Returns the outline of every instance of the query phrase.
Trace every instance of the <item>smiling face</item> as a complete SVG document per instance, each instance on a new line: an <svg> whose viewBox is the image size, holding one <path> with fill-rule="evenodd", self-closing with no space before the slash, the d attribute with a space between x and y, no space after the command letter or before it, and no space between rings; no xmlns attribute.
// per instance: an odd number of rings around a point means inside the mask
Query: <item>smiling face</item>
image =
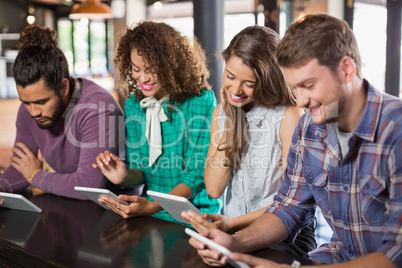
<svg viewBox="0 0 402 268"><path fill-rule="evenodd" d="M140 86L143 94L147 97L154 96L157 100L163 97L167 94L162 90L156 74L150 72L149 69L152 69L152 67L148 66L141 55L139 55L137 49L132 49L130 57L131 59L131 64L132 76Z"/></svg>
<svg viewBox="0 0 402 268"><path fill-rule="evenodd" d="M319 64L317 59L311 59L305 64L299 67L283 68L286 80L290 87L295 88L297 93L297 104L299 107L309 109L312 116L313 122L316 124L325 124L325 123L338 121L344 109L346 101L345 92L344 88L336 74L335 74L327 67Z"/></svg>
<svg viewBox="0 0 402 268"><path fill-rule="evenodd" d="M256 79L251 69L246 65L245 65L241 59L235 56L233 56L226 62L223 77L223 86L225 90L225 93L230 104L236 107L243 107L247 109L252 107L254 103L253 94L256 83Z"/></svg>
<svg viewBox="0 0 402 268"><path fill-rule="evenodd" d="M44 79L40 79L39 81L33 84L23 87L17 84L17 89L21 102L24 104L32 118L35 119L39 127L43 129L48 129L52 127L57 121L61 116L65 110L66 106L66 102L63 98L63 92L58 96L55 91L48 88L45 83Z"/></svg>

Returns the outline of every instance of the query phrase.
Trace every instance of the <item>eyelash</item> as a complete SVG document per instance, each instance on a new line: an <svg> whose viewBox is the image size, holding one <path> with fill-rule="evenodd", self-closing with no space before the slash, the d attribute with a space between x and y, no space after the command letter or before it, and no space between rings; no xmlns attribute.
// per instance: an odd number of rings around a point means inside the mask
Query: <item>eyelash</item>
<svg viewBox="0 0 402 268"><path fill-rule="evenodd" d="M36 102L32 104L40 105L44 105L47 103L45 102ZM32 103L28 103L24 102L22 103L27 106L31 104Z"/></svg>
<svg viewBox="0 0 402 268"><path fill-rule="evenodd" d="M236 78L234 76L230 76L228 73L226 77L231 80L234 80Z"/></svg>
<svg viewBox="0 0 402 268"><path fill-rule="evenodd" d="M139 72L140 70L135 68L137 67L131 62L130 61L130 66L131 70L135 72Z"/></svg>
<svg viewBox="0 0 402 268"><path fill-rule="evenodd" d="M234 80L236 78L233 76L229 76L231 75L227 74L226 77L231 80ZM245 83L247 87L252 88L254 88L255 85L250 85L246 83Z"/></svg>

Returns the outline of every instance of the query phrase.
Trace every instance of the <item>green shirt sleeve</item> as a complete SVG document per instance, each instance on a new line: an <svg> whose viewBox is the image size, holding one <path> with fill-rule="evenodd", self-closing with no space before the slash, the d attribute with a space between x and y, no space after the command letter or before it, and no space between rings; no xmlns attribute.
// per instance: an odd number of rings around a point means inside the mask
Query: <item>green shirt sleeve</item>
<svg viewBox="0 0 402 268"><path fill-rule="evenodd" d="M217 102L213 91L209 90L203 90L201 96L199 97L192 98L189 102L188 112L186 116L187 126L185 134L188 144L184 157L185 168L181 175L181 182L189 186L194 194L199 192L204 188L204 179L203 177L206 159L210 141L210 126L212 113L214 108L217 104Z"/></svg>

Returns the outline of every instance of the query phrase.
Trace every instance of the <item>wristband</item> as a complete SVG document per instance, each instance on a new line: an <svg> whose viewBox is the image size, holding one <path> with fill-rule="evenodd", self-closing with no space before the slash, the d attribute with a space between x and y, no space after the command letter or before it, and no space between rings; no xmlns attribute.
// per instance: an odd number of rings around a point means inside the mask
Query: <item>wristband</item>
<svg viewBox="0 0 402 268"><path fill-rule="evenodd" d="M41 170L39 169L37 169L31 176L29 180L30 183L32 183L32 180L35 175Z"/></svg>

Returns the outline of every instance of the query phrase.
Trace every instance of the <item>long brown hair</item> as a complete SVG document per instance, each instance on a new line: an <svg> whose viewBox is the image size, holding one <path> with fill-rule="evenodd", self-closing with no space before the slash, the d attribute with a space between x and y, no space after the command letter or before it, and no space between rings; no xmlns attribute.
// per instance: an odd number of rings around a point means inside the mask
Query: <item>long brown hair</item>
<svg viewBox="0 0 402 268"><path fill-rule="evenodd" d="M253 93L253 97L256 105L268 108L273 108L277 106L282 106L295 105L296 101L295 94L287 85L280 67L277 63L274 55L280 39L276 32L266 27L260 26L251 26L244 29L234 37L227 48L222 52L222 56L226 63L232 57L238 57L253 71L256 81ZM227 159L226 165L234 169L239 169L243 153L247 143L247 125L244 107L234 107L226 100L224 107L225 114L227 119L225 127L229 129L227 143L218 146L218 150L223 150Z"/></svg>
<svg viewBox="0 0 402 268"><path fill-rule="evenodd" d="M206 64L206 59L205 54L199 43L195 39L192 47L189 40L169 25L150 21L144 21L139 23L133 29L128 29L126 33L120 40L115 60L119 73L119 80L125 84L129 93L133 92L138 99L142 99L145 97L141 90L137 90L138 86L131 74L130 61L130 54L132 49L136 49L143 58L147 65L153 67L149 72L156 74L163 89L168 92L170 102L182 103L188 97L200 96L201 89L211 89L207 81L209 74Z"/></svg>

